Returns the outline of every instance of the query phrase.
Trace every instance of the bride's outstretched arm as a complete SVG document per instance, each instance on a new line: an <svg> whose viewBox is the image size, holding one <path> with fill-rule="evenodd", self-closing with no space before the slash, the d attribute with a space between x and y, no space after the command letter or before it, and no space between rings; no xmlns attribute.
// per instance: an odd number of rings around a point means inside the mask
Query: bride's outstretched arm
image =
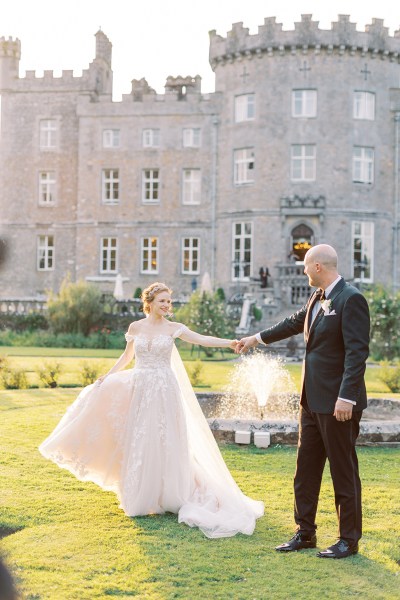
<svg viewBox="0 0 400 600"><path fill-rule="evenodd" d="M225 339L216 337L203 335L192 331L186 327L184 327L182 333L178 336L183 340L190 343L207 347L213 347L230 348L233 350L235 350L238 340Z"/></svg>
<svg viewBox="0 0 400 600"><path fill-rule="evenodd" d="M126 347L123 353L117 361L109 371L104 375L98 378L96 382L100 383L108 376L121 370L134 359L134 345L133 340L126 343Z"/></svg>

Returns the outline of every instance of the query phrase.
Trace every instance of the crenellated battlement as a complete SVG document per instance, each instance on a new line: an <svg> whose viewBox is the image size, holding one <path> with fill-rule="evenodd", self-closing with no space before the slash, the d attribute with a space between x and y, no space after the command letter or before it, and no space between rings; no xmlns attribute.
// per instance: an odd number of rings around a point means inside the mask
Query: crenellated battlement
<svg viewBox="0 0 400 600"><path fill-rule="evenodd" d="M213 70L219 64L244 57L261 56L265 53L269 55L300 52L304 53L311 49L318 53L322 49L332 52L337 49L342 53L346 51L353 53L359 52L364 55L370 52L372 56L379 56L383 59L387 58L393 61L399 61L400 51L400 30L395 31L394 36L390 36L389 32L382 19L372 19L372 23L365 26L365 32L357 31L355 23L350 22L350 15L338 15L338 21L333 22L330 30L323 30L319 28L319 21L312 21L312 14L303 14L300 22L296 22L293 30L283 30L282 24L276 22L276 17L265 18L263 25L259 26L257 34L250 34L249 29L244 27L242 22L232 24L232 30L228 32L225 38L217 34L215 30L210 31L210 63Z"/></svg>
<svg viewBox="0 0 400 600"><path fill-rule="evenodd" d="M94 98L101 94L110 94L112 86L112 75L111 66L112 44L104 33L100 30L95 34L96 46L96 54L88 69L83 70L81 74L75 76L72 70L63 70L60 75L52 70L44 70L42 74L32 70L27 70L23 76L19 76L19 63L21 56L21 44L19 40L5 37L0 38L0 90L11 90L27 92L43 91L78 92L90 92Z"/></svg>
<svg viewBox="0 0 400 600"><path fill-rule="evenodd" d="M0 38L0 57L11 57L19 60L21 56L21 42L17 37L15 40L11 37L5 38L4 36Z"/></svg>

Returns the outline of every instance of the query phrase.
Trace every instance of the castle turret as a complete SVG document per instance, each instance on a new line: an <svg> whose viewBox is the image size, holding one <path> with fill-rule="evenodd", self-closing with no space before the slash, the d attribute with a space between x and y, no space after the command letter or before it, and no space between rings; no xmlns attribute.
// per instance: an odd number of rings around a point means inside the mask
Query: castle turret
<svg viewBox="0 0 400 600"><path fill-rule="evenodd" d="M108 38L101 29L95 34L96 42L96 59L101 59L111 68L112 54L112 45Z"/></svg>
<svg viewBox="0 0 400 600"><path fill-rule="evenodd" d="M13 40L10 36L7 40L5 37L0 37L0 91L11 89L14 87L14 82L19 78L19 63L21 55L21 45L18 39Z"/></svg>
<svg viewBox="0 0 400 600"><path fill-rule="evenodd" d="M94 85L94 89L95 93L94 98L100 94L112 94L112 71L111 67L112 55L112 45L108 38L100 29L95 35L96 41L96 53L94 61L90 65L89 70L91 73L91 80Z"/></svg>

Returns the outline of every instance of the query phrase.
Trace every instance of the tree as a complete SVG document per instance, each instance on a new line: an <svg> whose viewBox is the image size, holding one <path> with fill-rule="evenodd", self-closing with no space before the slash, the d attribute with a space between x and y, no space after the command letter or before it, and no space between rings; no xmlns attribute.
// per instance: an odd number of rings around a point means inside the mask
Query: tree
<svg viewBox="0 0 400 600"><path fill-rule="evenodd" d="M75 283L70 282L68 277L63 280L58 295L50 292L47 303L48 311L48 318L51 326L55 333L81 333L87 337L94 325L98 325L102 318L103 314L103 306L101 302L101 293L96 287L81 280Z"/></svg>
<svg viewBox="0 0 400 600"><path fill-rule="evenodd" d="M176 311L175 316L177 321L181 321L191 329L201 334L225 338L233 338L235 325L230 317L226 314L225 304L221 299L218 293L211 294L206 292L196 291L191 296L189 302L184 305ZM212 356L215 349L211 348L204 348L207 356Z"/></svg>

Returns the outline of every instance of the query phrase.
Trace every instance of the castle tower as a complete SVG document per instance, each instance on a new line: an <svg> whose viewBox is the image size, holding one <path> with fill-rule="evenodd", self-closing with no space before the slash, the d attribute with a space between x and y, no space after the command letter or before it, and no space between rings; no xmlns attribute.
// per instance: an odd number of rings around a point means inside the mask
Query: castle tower
<svg viewBox="0 0 400 600"><path fill-rule="evenodd" d="M112 44L102 30L98 30L95 35L96 41L96 53L94 61L90 64L90 69L92 80L94 84L96 94L112 94L112 71L111 67L112 55Z"/></svg>
<svg viewBox="0 0 400 600"><path fill-rule="evenodd" d="M10 36L7 40L5 37L0 37L0 91L4 91L13 88L13 84L19 78L19 63L21 55L21 45L18 39L13 40Z"/></svg>

